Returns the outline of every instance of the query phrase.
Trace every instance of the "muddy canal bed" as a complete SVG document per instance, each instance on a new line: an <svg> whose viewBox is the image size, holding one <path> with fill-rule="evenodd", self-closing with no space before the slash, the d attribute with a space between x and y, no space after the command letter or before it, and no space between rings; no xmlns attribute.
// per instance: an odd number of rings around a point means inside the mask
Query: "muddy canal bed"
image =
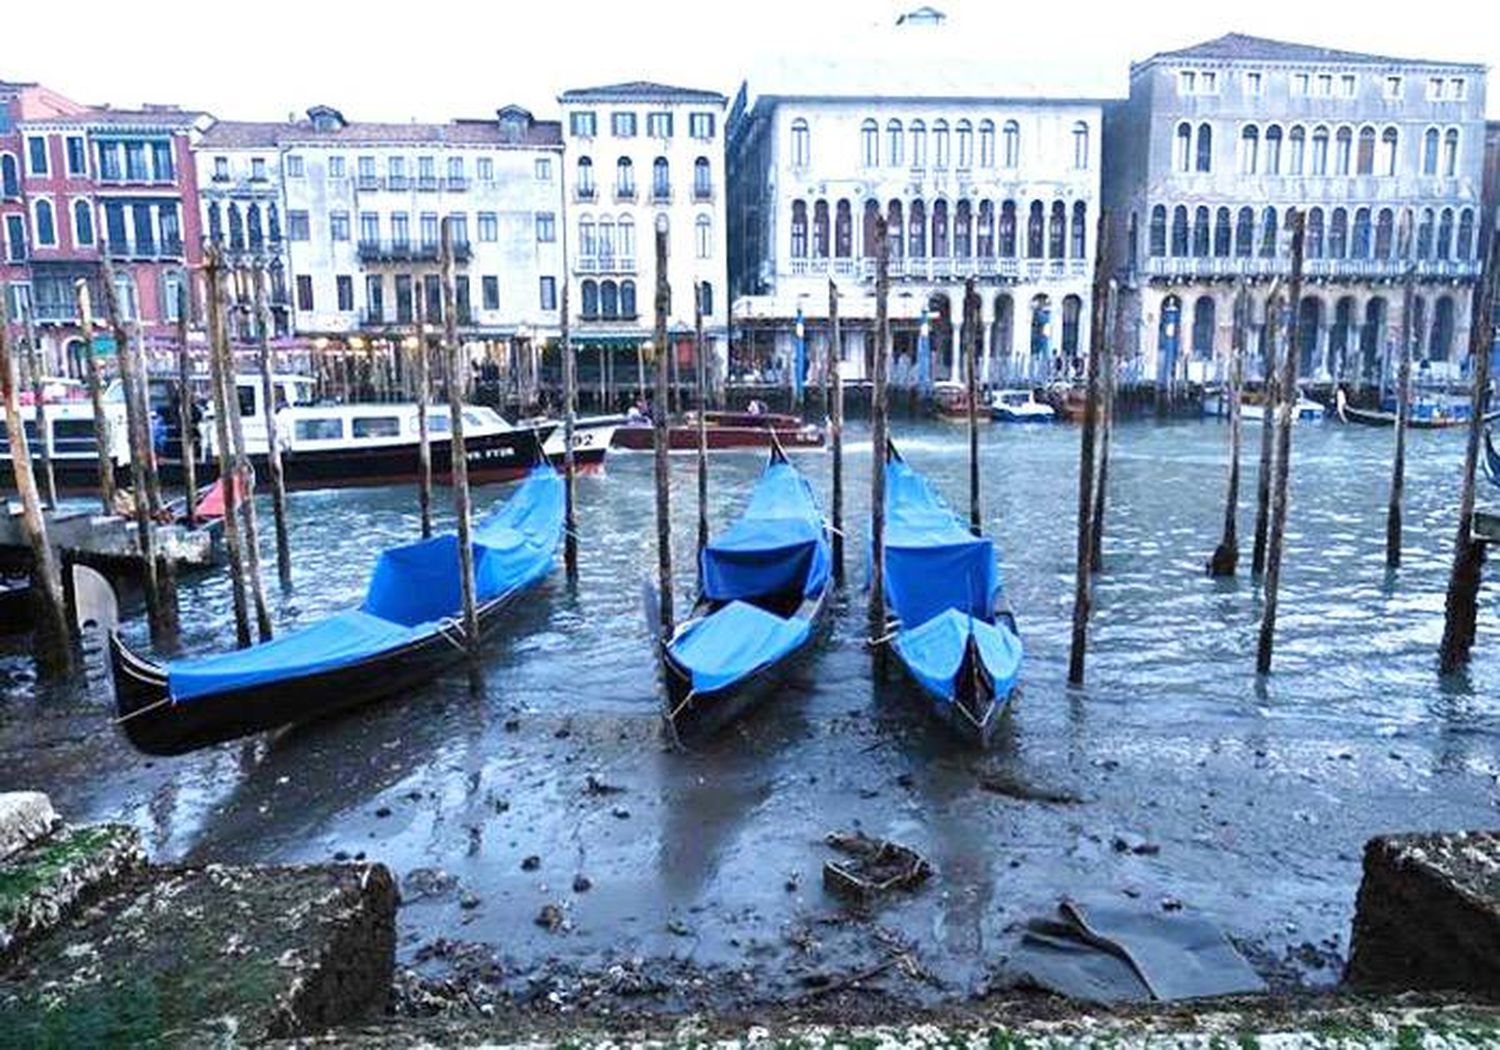
<svg viewBox="0 0 1500 1050"><path fill-rule="evenodd" d="M1222 519L1225 428L1215 423L1126 423L1119 428L1087 689L1066 690L1077 430L990 428L983 437L986 528L1001 541L1005 577L1028 650L1023 690L992 754L969 753L926 718L900 674L874 675L863 641L863 541L851 540L850 587L828 643L792 675L781 697L708 748L688 754L665 746L639 582L654 563L650 456L612 456L607 476L579 481L583 577L571 590L557 571L486 652L484 695L471 698L462 674L342 720L166 760L135 755L111 726L105 695L35 694L22 648L0 651L0 787L45 790L70 821L119 820L138 825L154 858L165 861L292 862L361 857L386 862L401 880L401 1003L414 1012L453 1002L549 1009L755 1009L758 1004L814 1003L871 988L897 1007L945 1008L996 992L1020 924L1067 893L1116 894L1145 908L1191 908L1219 922L1276 988L1317 988L1336 981L1346 951L1363 842L1378 831L1491 827L1500 822L1500 658L1493 591L1483 594L1475 664L1468 675L1443 681L1435 670L1463 440L1441 433L1411 435L1405 567L1387 575L1382 553L1389 434L1327 425L1298 428L1276 675L1259 685L1252 672L1260 594L1247 578L1217 583L1201 575ZM378 550L417 533L414 493L392 490L293 494L294 593L282 597L267 577L277 624L289 628L357 600ZM857 910L822 887L828 832L858 830L917 848L934 869L922 885ZM960 429L900 427L902 453L963 507L967 472ZM227 581L215 575L183 588L184 648L199 653L232 644ZM730 520L761 464L752 453L713 459L713 522ZM673 458L680 593L691 588L694 521L692 457ZM854 442L848 519L863 520L870 451ZM824 494L830 462L821 452L796 458ZM477 490L478 508L508 490Z"/></svg>

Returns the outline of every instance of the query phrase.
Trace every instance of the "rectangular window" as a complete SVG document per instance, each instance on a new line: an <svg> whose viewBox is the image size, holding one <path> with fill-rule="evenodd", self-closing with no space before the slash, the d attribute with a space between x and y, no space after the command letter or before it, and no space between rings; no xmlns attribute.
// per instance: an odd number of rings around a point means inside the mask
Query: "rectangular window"
<svg viewBox="0 0 1500 1050"><path fill-rule="evenodd" d="M477 177L480 181L488 183L493 181L494 177L493 164L493 159L488 157L481 157L476 161L477 173Z"/></svg>
<svg viewBox="0 0 1500 1050"><path fill-rule="evenodd" d="M1258 96L1262 94L1262 73L1258 72L1249 72L1245 74L1246 88L1246 94L1254 96Z"/></svg>
<svg viewBox="0 0 1500 1050"><path fill-rule="evenodd" d="M1449 91L1448 96L1451 100L1460 101L1466 99L1466 80L1463 78L1452 78L1449 82Z"/></svg>
<svg viewBox="0 0 1500 1050"><path fill-rule="evenodd" d="M552 177L552 173L551 158L537 158L535 162L535 178L540 181L550 181Z"/></svg>
<svg viewBox="0 0 1500 1050"><path fill-rule="evenodd" d="M304 177L304 161L302 155L292 154L287 154L285 162L287 176L293 178L299 178Z"/></svg>
<svg viewBox="0 0 1500 1050"><path fill-rule="evenodd" d="M423 277L422 282L423 307L425 315L430 322L441 322L443 318L443 301L441 280L438 274L428 274Z"/></svg>
<svg viewBox="0 0 1500 1050"><path fill-rule="evenodd" d="M214 160L214 166L213 181L228 181L230 177L230 169L228 157L216 157Z"/></svg>
<svg viewBox="0 0 1500 1050"><path fill-rule="evenodd" d="M715 114L701 112L691 114L689 119L690 123L690 134L693 138L703 140L710 140L714 138L715 130Z"/></svg>
<svg viewBox="0 0 1500 1050"><path fill-rule="evenodd" d="M496 212L479 212L477 220L479 241L488 243L498 241L498 224Z"/></svg>
<svg viewBox="0 0 1500 1050"><path fill-rule="evenodd" d="M400 436L400 416L387 416L365 417L354 417L351 424L351 433L354 438L392 438Z"/></svg>
<svg viewBox="0 0 1500 1050"><path fill-rule="evenodd" d="M451 156L447 160L446 188L450 190L463 190L467 188L467 178L464 158L460 156Z"/></svg>
<svg viewBox="0 0 1500 1050"><path fill-rule="evenodd" d="M134 205L132 209L132 224L134 236L134 250L140 254L155 254L155 232L151 207L144 205Z"/></svg>
<svg viewBox="0 0 1500 1050"><path fill-rule="evenodd" d="M350 240L350 217L348 211L334 211L329 214L331 239L336 242Z"/></svg>
<svg viewBox="0 0 1500 1050"><path fill-rule="evenodd" d="M499 310L499 284L497 276L482 276L482 309L489 311Z"/></svg>
<svg viewBox="0 0 1500 1050"><path fill-rule="evenodd" d="M1341 97L1348 99L1354 98L1356 94L1357 83L1355 75L1351 74L1345 74L1340 76L1340 91Z"/></svg>
<svg viewBox="0 0 1500 1050"><path fill-rule="evenodd" d="M313 286L311 275L296 275L296 287L297 309L304 311L312 311L314 307Z"/></svg>
<svg viewBox="0 0 1500 1050"><path fill-rule="evenodd" d="M359 216L360 226L360 243L370 245L379 244L380 234L379 214L372 212L361 212ZM344 213L346 224L347 222L347 213Z"/></svg>
<svg viewBox="0 0 1500 1050"><path fill-rule="evenodd" d="M171 145L169 142L154 142L152 146L152 159L154 178L156 182L171 182L174 177L174 170Z"/></svg>
<svg viewBox="0 0 1500 1050"><path fill-rule="evenodd" d="M366 275L366 312L368 321L377 323L385 321L383 302L384 281L382 276L377 274Z"/></svg>
<svg viewBox="0 0 1500 1050"><path fill-rule="evenodd" d="M409 219L409 214L402 212L396 212L391 215L392 242L394 246L403 248L410 244Z"/></svg>
<svg viewBox="0 0 1500 1050"><path fill-rule="evenodd" d="M418 158L418 189L431 191L437 189L437 182L435 162L435 158L431 156L423 156Z"/></svg>
<svg viewBox="0 0 1500 1050"><path fill-rule="evenodd" d="M612 134L618 138L632 138L636 136L636 114L632 112L614 112L611 116L611 124Z"/></svg>
<svg viewBox="0 0 1500 1050"><path fill-rule="evenodd" d="M339 417L321 417L319 418L302 418L295 421L294 427L295 437L300 441L335 441L342 440L344 436L344 420ZM299 296L303 278L298 278Z"/></svg>
<svg viewBox="0 0 1500 1050"><path fill-rule="evenodd" d="M551 311L557 309L556 281L554 276L541 276L540 281L540 306L542 310Z"/></svg>
<svg viewBox="0 0 1500 1050"><path fill-rule="evenodd" d="M467 219L465 213L450 213L449 222L453 244L458 247L466 246L469 241L467 230Z"/></svg>
<svg viewBox="0 0 1500 1050"><path fill-rule="evenodd" d="M439 216L435 213L422 213L420 217L420 233L422 246L428 248L436 248L439 243Z"/></svg>
<svg viewBox="0 0 1500 1050"><path fill-rule="evenodd" d="M1291 94L1295 96L1306 96L1309 92L1309 87L1310 79L1309 74L1303 73L1293 74L1291 85Z"/></svg>
<svg viewBox="0 0 1500 1050"><path fill-rule="evenodd" d="M456 276L454 282L456 319L459 324L472 324L472 314L470 288L470 280L468 276L460 274Z"/></svg>
<svg viewBox="0 0 1500 1050"><path fill-rule="evenodd" d="M345 158L341 156L333 156L328 159L328 167L327 169L329 178L338 179L346 178L346 165Z"/></svg>
<svg viewBox="0 0 1500 1050"><path fill-rule="evenodd" d="M6 216L6 258L12 262L20 262L26 259L26 243L24 217L13 214Z"/></svg>
<svg viewBox="0 0 1500 1050"><path fill-rule="evenodd" d="M125 146L126 168L126 178L131 181L147 181L147 163L144 143L136 142L126 142Z"/></svg>
<svg viewBox="0 0 1500 1050"><path fill-rule="evenodd" d="M1386 76L1384 83L1384 98L1388 100L1401 100L1403 93L1403 78L1400 76Z"/></svg>
<svg viewBox="0 0 1500 1050"><path fill-rule="evenodd" d="M395 191L404 191L409 188L409 184L404 157L389 157L387 161L387 173L386 188Z"/></svg>
<svg viewBox="0 0 1500 1050"><path fill-rule="evenodd" d="M376 162L374 156L359 156L357 160L357 185L360 190L373 190L377 187Z"/></svg>
<svg viewBox="0 0 1500 1050"><path fill-rule="evenodd" d="M181 232L177 208L174 203L163 203L158 210L158 223L163 254L176 255L181 254Z"/></svg>
<svg viewBox="0 0 1500 1050"><path fill-rule="evenodd" d="M1199 74L1199 81L1200 93L1205 94L1214 94L1217 90L1217 84L1216 73L1206 71Z"/></svg>
<svg viewBox="0 0 1500 1050"><path fill-rule="evenodd" d="M352 276L341 274L336 276L337 309L342 312L348 312L354 310L354 300Z"/></svg>
<svg viewBox="0 0 1500 1050"><path fill-rule="evenodd" d="M288 238L292 241L310 241L310 224L309 213L304 210L293 210L288 212L287 216Z"/></svg>
<svg viewBox="0 0 1500 1050"><path fill-rule="evenodd" d="M412 287L412 276L404 274L398 274L395 278L395 284L397 323L411 323L414 318L414 313Z"/></svg>
<svg viewBox="0 0 1500 1050"><path fill-rule="evenodd" d="M1178 72L1178 90L1180 95L1190 95L1195 93L1197 77L1194 71L1183 70Z"/></svg>
<svg viewBox="0 0 1500 1050"><path fill-rule="evenodd" d="M670 139L673 133L672 120L672 114L668 111L661 111L648 114L647 119L647 135L653 138Z"/></svg>
<svg viewBox="0 0 1500 1050"><path fill-rule="evenodd" d="M1430 101L1441 100L1443 96L1444 83L1444 79L1440 77L1436 77L1428 79L1427 98Z"/></svg>
<svg viewBox="0 0 1500 1050"><path fill-rule="evenodd" d="M537 241L541 243L553 243L556 239L554 214L550 212L538 212L535 217Z"/></svg>
<svg viewBox="0 0 1500 1050"><path fill-rule="evenodd" d="M67 165L69 176L83 176L87 175L86 164L86 152L83 137L71 136L66 139Z"/></svg>
<svg viewBox="0 0 1500 1050"><path fill-rule="evenodd" d="M1319 97L1330 97L1332 94L1332 74L1318 74L1316 81L1316 92Z"/></svg>
<svg viewBox="0 0 1500 1050"><path fill-rule="evenodd" d="M49 170L47 142L44 137L34 136L27 138L28 173L32 175L43 176L48 174Z"/></svg>
<svg viewBox="0 0 1500 1050"><path fill-rule="evenodd" d="M251 177L252 181L262 182L267 181L267 171L265 158L256 157L251 159Z"/></svg>
<svg viewBox="0 0 1500 1050"><path fill-rule="evenodd" d="M106 225L106 233L107 241L123 250L126 244L126 223L125 208L123 204L115 202L106 202L104 206Z"/></svg>
<svg viewBox="0 0 1500 1050"><path fill-rule="evenodd" d="M573 137L582 138L593 138L596 134L596 114L591 111L581 111L570 114L570 133Z"/></svg>

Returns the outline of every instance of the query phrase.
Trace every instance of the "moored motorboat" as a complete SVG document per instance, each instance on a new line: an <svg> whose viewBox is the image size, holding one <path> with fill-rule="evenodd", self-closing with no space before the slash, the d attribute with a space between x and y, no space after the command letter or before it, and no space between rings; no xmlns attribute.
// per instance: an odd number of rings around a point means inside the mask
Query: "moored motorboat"
<svg viewBox="0 0 1500 1050"><path fill-rule="evenodd" d="M934 414L943 419L965 422L968 418L968 390L966 384L953 380L933 382L931 395ZM983 420L988 419L988 414L981 410L978 417Z"/></svg>
<svg viewBox="0 0 1500 1050"><path fill-rule="evenodd" d="M824 448L826 434L822 427L805 422L796 416L784 414L737 412L710 412L705 414L705 437L709 451L770 448L775 444L788 451ZM612 432L614 448L633 451L647 451L654 448L654 426L648 417L638 416L625 422ZM681 422L668 427L669 451L695 451L698 446L698 428L694 413L687 413Z"/></svg>
<svg viewBox="0 0 1500 1050"><path fill-rule="evenodd" d="M989 413L993 421L1019 423L1050 423L1056 421L1057 413L1054 407L1038 400L1033 389L1004 389L993 392L989 400Z"/></svg>
<svg viewBox="0 0 1500 1050"><path fill-rule="evenodd" d="M966 741L987 747L1016 688L1024 650L1006 601L994 542L969 532L923 476L910 468L891 445L886 462L885 591L893 648L935 715Z"/></svg>
<svg viewBox="0 0 1500 1050"><path fill-rule="evenodd" d="M443 667L463 655L457 537L450 533L387 550L380 556L362 604L248 649L158 664L130 651L119 635L113 590L98 574L80 566L74 568L77 615L81 631L96 627L107 630L118 723L135 748L154 755L178 754L234 738L328 716L428 682ZM477 608L482 631L495 627L501 610L550 571L563 528L562 479L548 466L541 466L505 501L476 523L472 532Z"/></svg>
<svg viewBox="0 0 1500 1050"><path fill-rule="evenodd" d="M789 463L779 447L773 446L769 461L755 487L743 517L706 546L700 558L700 594L689 616L676 629L662 651L667 700L666 720L679 738L690 741L707 737L758 703L777 687L792 658L810 647L829 608L832 583L829 533L809 484Z"/></svg>
<svg viewBox="0 0 1500 1050"><path fill-rule="evenodd" d="M1293 422L1321 422L1326 418L1327 408L1322 403L1299 394L1294 407ZM1242 397L1240 407L1241 419L1245 422L1262 423L1266 416L1266 408L1260 395ZM1220 391L1204 396L1202 406L1204 415L1227 419L1229 412L1228 396Z"/></svg>

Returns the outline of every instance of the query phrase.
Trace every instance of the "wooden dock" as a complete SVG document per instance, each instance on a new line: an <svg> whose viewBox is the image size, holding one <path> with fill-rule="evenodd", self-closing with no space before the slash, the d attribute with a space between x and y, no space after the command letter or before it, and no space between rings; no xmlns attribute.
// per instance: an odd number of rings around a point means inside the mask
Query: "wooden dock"
<svg viewBox="0 0 1500 1050"><path fill-rule="evenodd" d="M46 512L47 535L65 563L85 564L111 575L138 576L144 569L134 523L123 517L102 515L91 509ZM179 524L159 524L154 527L157 554L172 563L178 571L191 571L209 568L218 559L220 526L216 522L191 529ZM16 508L7 502L0 518L0 565L20 568L30 565L30 551Z"/></svg>

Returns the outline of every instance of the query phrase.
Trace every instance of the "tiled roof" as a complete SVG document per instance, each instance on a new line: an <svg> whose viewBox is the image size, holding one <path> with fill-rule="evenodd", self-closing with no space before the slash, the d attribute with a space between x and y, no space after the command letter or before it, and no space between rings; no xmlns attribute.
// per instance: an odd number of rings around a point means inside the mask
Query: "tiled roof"
<svg viewBox="0 0 1500 1050"><path fill-rule="evenodd" d="M116 125L123 126L136 125L158 127L164 126L189 127L210 115L200 111L187 110L166 106L151 106L140 109L118 109L102 106L87 109L79 113L48 118L49 123L85 125Z"/></svg>
<svg viewBox="0 0 1500 1050"><path fill-rule="evenodd" d="M561 126L558 121L536 121L527 126L518 140L508 139L495 118L458 119L444 124L353 122L328 130L319 130L308 120L289 122L255 122L219 121L203 135L202 148L246 148L317 144L344 145L501 145L554 146L562 143Z"/></svg>
<svg viewBox="0 0 1500 1050"><path fill-rule="evenodd" d="M632 81L621 83L569 90L559 96L559 102L614 101L693 101L723 103L727 101L725 96L714 91L678 87L646 81Z"/></svg>
<svg viewBox="0 0 1500 1050"><path fill-rule="evenodd" d="M1441 65L1474 65L1448 60L1405 58L1340 50L1305 44L1279 41L1240 33L1228 33L1223 36L1178 50L1160 52L1145 61L1164 59L1203 59L1329 63Z"/></svg>

